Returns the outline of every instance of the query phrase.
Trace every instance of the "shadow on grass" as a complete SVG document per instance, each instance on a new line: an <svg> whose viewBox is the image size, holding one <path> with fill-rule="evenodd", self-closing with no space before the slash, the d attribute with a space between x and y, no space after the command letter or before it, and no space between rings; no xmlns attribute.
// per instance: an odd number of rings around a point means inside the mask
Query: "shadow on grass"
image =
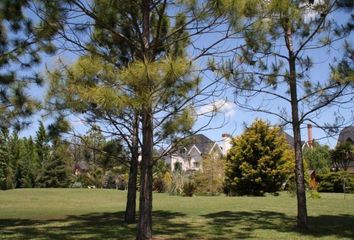
<svg viewBox="0 0 354 240"><path fill-rule="evenodd" d="M354 215L326 215L312 216L308 217L309 228L305 230L299 230L296 226L296 220L294 217L290 217L282 213L271 211L263 211L237 212L223 211L202 216L210 220L208 226L212 228L212 231L220 236L232 239L241 238L257 238L254 233L257 230L269 230L269 237L272 236L272 232L290 233L295 234L299 237L304 236L315 237L334 236L332 237L354 239Z"/></svg>
<svg viewBox="0 0 354 240"><path fill-rule="evenodd" d="M258 230L264 231L262 236L272 237L275 232L278 232L291 235L316 237L329 236L341 238L354 238L354 215L339 215L335 216L323 215L309 218L310 229L300 232L294 227L296 223L294 218L278 212L268 211L248 211L234 212L226 211L213 213L201 216L201 222L193 222L190 218L183 219L186 215L180 212L164 211L154 211L153 217L154 231L154 236L164 236L157 239L227 239L260 238ZM95 213L77 216L69 216L65 219L49 220L7 219L0 219L0 239L60 239L64 240L71 239L134 239L135 235L136 225L123 223L124 212L116 212L114 213Z"/></svg>
<svg viewBox="0 0 354 240"><path fill-rule="evenodd" d="M0 239L56 239L60 240L75 239L135 239L136 224L128 224L124 222L124 212L116 212L114 213L94 213L85 215L73 216L69 216L63 219L45 220L13 219L0 219ZM177 231L184 232L187 226L184 224L174 223L169 220L178 217L182 217L185 215L177 212L163 211L155 211L153 215L154 223L154 233L172 236Z"/></svg>

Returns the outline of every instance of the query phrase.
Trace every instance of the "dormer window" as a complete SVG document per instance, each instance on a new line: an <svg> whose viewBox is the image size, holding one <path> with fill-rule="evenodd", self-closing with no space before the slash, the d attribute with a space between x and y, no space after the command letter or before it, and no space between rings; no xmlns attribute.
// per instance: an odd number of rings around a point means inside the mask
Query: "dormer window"
<svg viewBox="0 0 354 240"><path fill-rule="evenodd" d="M179 151L180 155L185 155L187 152L187 150L184 146L182 149L181 147Z"/></svg>

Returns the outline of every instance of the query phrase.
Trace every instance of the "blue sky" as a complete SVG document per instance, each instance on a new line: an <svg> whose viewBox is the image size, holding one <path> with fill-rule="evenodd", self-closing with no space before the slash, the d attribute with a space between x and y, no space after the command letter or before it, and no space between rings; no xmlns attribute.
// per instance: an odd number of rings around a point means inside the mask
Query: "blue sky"
<svg viewBox="0 0 354 240"><path fill-rule="evenodd" d="M218 96L209 98L206 104L211 103L197 109L197 112L205 112L209 110L214 106L220 107L219 112L209 126L210 130L203 131L204 134L215 141L221 141L221 133L228 133L236 136L243 132L244 127L244 123L250 124L257 118L263 119L275 124L280 120L273 116L256 112L247 112L237 107L233 102L235 97L233 88L226 86L219 86L220 90ZM328 79L329 75L329 65L332 61L333 57L337 57L341 55L340 51L342 43L338 42L332 48L329 52L323 50L314 51L310 53L315 63L310 75L311 79L319 80L323 81ZM33 70L45 74L45 66L52 68L56 66L59 58L68 63L74 62L78 55L66 52L62 52L58 55L54 56L43 56L43 63L37 68ZM29 128L22 131L21 135L26 136L33 135L37 129L37 122L41 119L47 123L52 120L49 115L42 119L43 112L36 115L33 119L33 123ZM335 146L337 137L326 137L325 133L320 129L314 128L313 133L314 138L319 140L321 143L330 145L331 147ZM194 43L201 48L215 41L220 37L220 34L208 34L194 39ZM43 99L46 89L46 85L42 88L32 87L28 93L38 99ZM317 121L324 123L333 120L333 109L329 109L320 115ZM71 117L73 127L79 132L84 132L85 128L77 117ZM212 72L205 72L204 79L205 83L212 81L217 77ZM239 44L235 41L229 41L218 46L221 48L227 48L235 44ZM196 128L203 125L208 119L201 117L196 123ZM194 63L197 68L206 62L208 58L203 58ZM352 113L351 108L342 112L345 117L349 118ZM275 109L285 103L278 101L271 102ZM304 124L302 132L302 139L307 140L307 132ZM191 47L189 49L189 55L193 56L199 52ZM290 126L286 126L285 131L292 135ZM339 22L343 20L342 16L337 16ZM353 43L353 37L352 35L349 42ZM262 96L256 101L263 101Z"/></svg>

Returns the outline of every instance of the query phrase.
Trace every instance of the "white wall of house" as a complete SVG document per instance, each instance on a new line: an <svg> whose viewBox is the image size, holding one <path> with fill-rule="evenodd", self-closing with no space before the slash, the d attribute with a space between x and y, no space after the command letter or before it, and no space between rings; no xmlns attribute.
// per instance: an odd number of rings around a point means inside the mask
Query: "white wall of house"
<svg viewBox="0 0 354 240"><path fill-rule="evenodd" d="M201 169L202 161L202 157L200 153L197 149L198 148L193 147L190 151L189 153L190 161L190 169L193 170L199 170Z"/></svg>
<svg viewBox="0 0 354 240"><path fill-rule="evenodd" d="M166 161L167 164L170 164L171 168L171 171L174 171L175 165L177 162L181 163L182 169L184 171L188 170L190 167L188 159L186 159L180 156L176 155L172 155L168 157Z"/></svg>
<svg viewBox="0 0 354 240"><path fill-rule="evenodd" d="M231 150L232 144L232 137L228 134L223 134L222 137L223 138L222 151L224 155L228 155L227 154L229 150L230 148Z"/></svg>
<svg viewBox="0 0 354 240"><path fill-rule="evenodd" d="M178 161L181 165L183 171L194 170L199 171L197 170L202 170L202 163L203 157L201 153L197 147L193 146L188 152L182 152L184 153L179 152L179 154L173 154L165 158L165 163L170 164L171 170L172 171L176 170L175 169L175 165ZM214 153L217 158L221 158L223 154L223 150L221 149L219 145L215 144L212 148L210 154L214 155Z"/></svg>

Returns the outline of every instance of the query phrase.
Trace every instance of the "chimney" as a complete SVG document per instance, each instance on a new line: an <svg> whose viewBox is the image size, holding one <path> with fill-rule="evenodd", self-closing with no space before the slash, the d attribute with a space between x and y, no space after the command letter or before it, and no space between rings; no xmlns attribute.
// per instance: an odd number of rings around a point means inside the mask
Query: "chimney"
<svg viewBox="0 0 354 240"><path fill-rule="evenodd" d="M225 156L230 148L231 148L232 144L231 145L232 138L230 134L224 133L222 134L223 144L223 153Z"/></svg>
<svg viewBox="0 0 354 240"><path fill-rule="evenodd" d="M312 128L312 124L307 124L308 136L308 143L309 147L313 147L313 139Z"/></svg>

